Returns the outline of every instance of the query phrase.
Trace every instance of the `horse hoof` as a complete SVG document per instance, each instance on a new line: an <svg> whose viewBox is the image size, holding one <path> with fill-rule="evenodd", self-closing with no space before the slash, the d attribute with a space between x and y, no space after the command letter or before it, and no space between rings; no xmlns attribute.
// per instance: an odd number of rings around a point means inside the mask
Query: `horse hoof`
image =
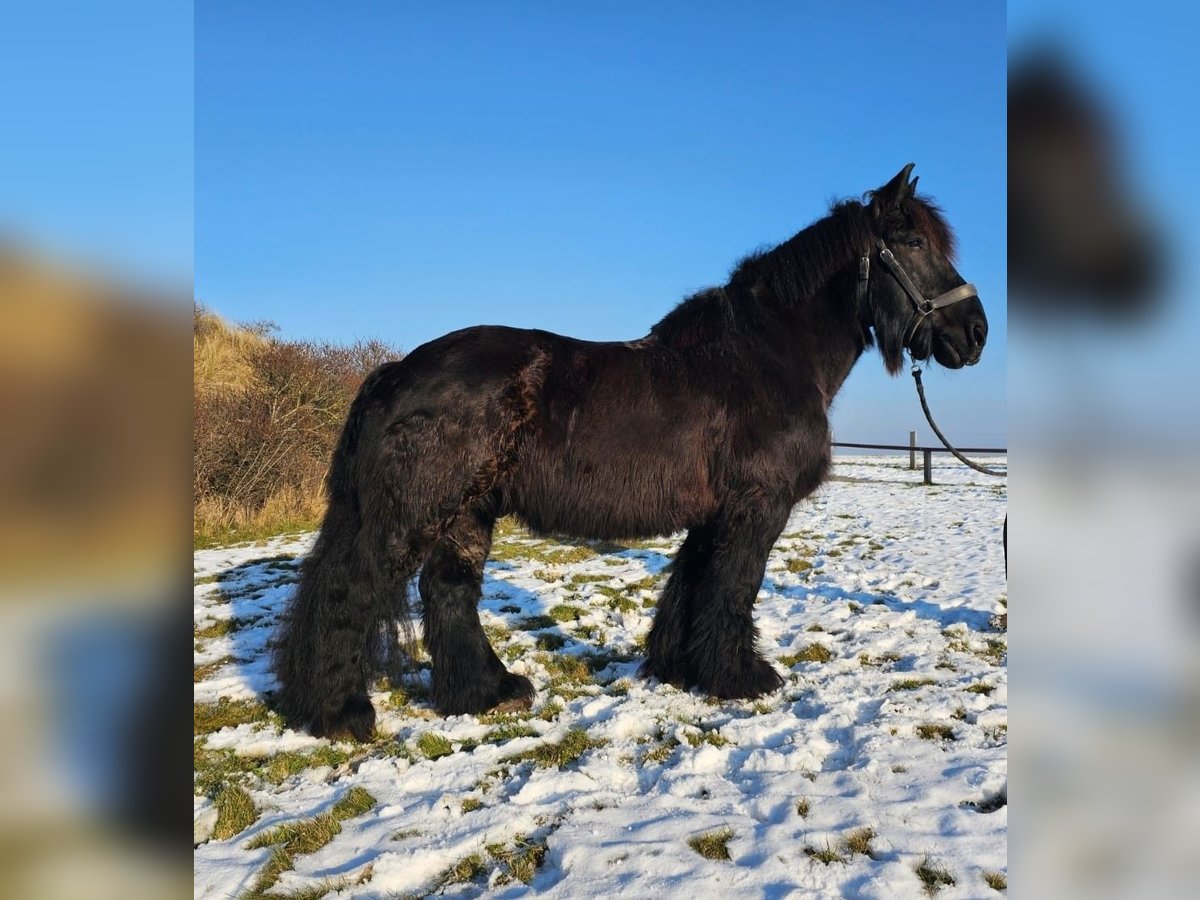
<svg viewBox="0 0 1200 900"><path fill-rule="evenodd" d="M780 689L784 682L779 673L765 660L755 659L735 669L721 673L716 677L699 686L710 696L722 699L753 699Z"/></svg>
<svg viewBox="0 0 1200 900"><path fill-rule="evenodd" d="M491 708L489 712L502 714L523 711L530 709L532 705L532 699L523 697L506 700Z"/></svg>
<svg viewBox="0 0 1200 900"><path fill-rule="evenodd" d="M368 743L373 739L375 722L375 711L368 697L364 695L357 695L347 698L342 708L337 714L326 717L323 721L315 722L312 731L314 736L334 739L348 736L361 743Z"/></svg>
<svg viewBox="0 0 1200 900"><path fill-rule="evenodd" d="M526 710L531 708L535 692L531 682L525 677L506 673L500 689L501 699L489 708L490 712L505 713Z"/></svg>

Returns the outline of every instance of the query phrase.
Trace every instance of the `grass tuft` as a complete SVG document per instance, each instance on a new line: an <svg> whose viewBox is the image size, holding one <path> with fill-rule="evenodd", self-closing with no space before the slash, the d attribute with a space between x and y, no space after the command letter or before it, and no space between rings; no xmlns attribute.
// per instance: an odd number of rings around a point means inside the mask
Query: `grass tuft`
<svg viewBox="0 0 1200 900"><path fill-rule="evenodd" d="M249 723L265 722L271 718L270 712L264 704L247 700L234 701L222 698L215 703L194 703L194 736L212 733L226 727Z"/></svg>
<svg viewBox="0 0 1200 900"><path fill-rule="evenodd" d="M818 848L810 846L804 848L805 855L822 863L827 866L835 862L846 864L848 861L844 855L831 847L827 843L824 848Z"/></svg>
<svg viewBox="0 0 1200 900"><path fill-rule="evenodd" d="M444 736L431 732L423 732L416 741L416 745L419 752L429 760L434 760L454 753L450 740Z"/></svg>
<svg viewBox="0 0 1200 900"><path fill-rule="evenodd" d="M251 887L242 897L249 898L261 898L271 896L267 893L283 873L294 868L295 856L316 852L333 840L341 831L341 822L366 813L376 806L376 799L362 787L354 787L327 812L307 819L282 824L260 834L246 845L246 849L276 848Z"/></svg>
<svg viewBox="0 0 1200 900"><path fill-rule="evenodd" d="M926 856L914 871L923 885L925 893L931 897L935 895L944 887L954 886L957 882L953 875L945 868L931 862Z"/></svg>
<svg viewBox="0 0 1200 900"><path fill-rule="evenodd" d="M936 684L935 679L924 677L913 677L900 679L892 683L888 690L892 692L917 690L923 687Z"/></svg>
<svg viewBox="0 0 1200 900"><path fill-rule="evenodd" d="M806 646L797 652L779 657L780 663L790 668L801 662L829 663L835 655L821 643L813 643Z"/></svg>
<svg viewBox="0 0 1200 900"><path fill-rule="evenodd" d="M604 742L592 740L584 728L571 728L560 741L542 744L527 751L504 758L502 762L513 762L532 761L537 767L563 767L573 762L583 755L587 750L602 746Z"/></svg>
<svg viewBox="0 0 1200 900"><path fill-rule="evenodd" d="M214 798L214 804L218 812L218 817L211 837L217 840L225 840L245 830L257 820L259 813L252 799L244 788L238 785L227 785L218 792Z"/></svg>
<svg viewBox="0 0 1200 900"><path fill-rule="evenodd" d="M863 827L848 833L844 838L844 843L847 850L852 854L864 855L870 857L873 853L871 842L877 834L871 827Z"/></svg>
<svg viewBox="0 0 1200 900"><path fill-rule="evenodd" d="M565 623L578 621L587 611L583 608L569 604L558 604L547 610L547 616L556 623Z"/></svg>
<svg viewBox="0 0 1200 900"><path fill-rule="evenodd" d="M968 692L988 696L994 692L996 686L982 682L970 685L963 689Z"/></svg>
<svg viewBox="0 0 1200 900"><path fill-rule="evenodd" d="M490 855L504 866L508 879L514 879L526 885L532 881L538 868L543 864L548 847L545 842L528 842L524 835L517 834L512 847L496 844L488 845L487 849Z"/></svg>
<svg viewBox="0 0 1200 900"><path fill-rule="evenodd" d="M996 871L983 871L982 876L984 881L989 887L998 892L1005 892L1007 889L1007 879L1004 873Z"/></svg>
<svg viewBox="0 0 1200 900"><path fill-rule="evenodd" d="M803 818L807 818L811 808L810 802L807 798L802 798L796 802L796 812Z"/></svg>
<svg viewBox="0 0 1200 900"><path fill-rule="evenodd" d="M350 758L348 753L333 747L320 747L309 753L290 751L283 751L272 757L261 773L264 780L274 784L280 784L286 779L314 767L328 766L335 768L342 765Z"/></svg>
<svg viewBox="0 0 1200 900"><path fill-rule="evenodd" d="M698 835L688 840L688 846L704 858L711 860L731 860L728 848L728 843L734 836L734 831L727 826L719 829Z"/></svg>
<svg viewBox="0 0 1200 900"><path fill-rule="evenodd" d="M505 722L487 732L481 740L481 743L501 743L521 737L537 737L540 733L529 725L519 722Z"/></svg>
<svg viewBox="0 0 1200 900"><path fill-rule="evenodd" d="M915 728L916 733L921 739L933 741L935 740L950 741L955 739L953 730L950 726L939 723L921 723Z"/></svg>

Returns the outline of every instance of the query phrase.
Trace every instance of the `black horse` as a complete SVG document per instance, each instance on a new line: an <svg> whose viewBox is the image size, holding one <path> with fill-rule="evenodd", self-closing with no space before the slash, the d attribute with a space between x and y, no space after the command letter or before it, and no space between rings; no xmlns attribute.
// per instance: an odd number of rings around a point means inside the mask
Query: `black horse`
<svg viewBox="0 0 1200 900"><path fill-rule="evenodd" d="M878 344L889 372L899 372L905 351L954 369L977 362L988 332L983 307L952 265L953 237L937 207L916 193L910 165L864 200L839 203L826 216L778 246L740 261L725 287L704 290L683 301L638 341L592 343L542 331L482 325L448 334L375 371L365 382L350 411L328 475L328 512L277 640L274 665L281 686L276 702L290 722L319 734L370 738L375 720L367 685L380 663L380 638L408 625L407 586L419 568L425 645L432 657L432 701L446 715L530 704L534 691L528 679L508 672L488 642L476 613L495 520L512 513L537 532L603 540L688 532L657 607L642 674L725 698L751 698L780 687L782 678L757 651L752 609L769 553L795 504L822 484L830 465L829 404L866 346Z"/></svg>

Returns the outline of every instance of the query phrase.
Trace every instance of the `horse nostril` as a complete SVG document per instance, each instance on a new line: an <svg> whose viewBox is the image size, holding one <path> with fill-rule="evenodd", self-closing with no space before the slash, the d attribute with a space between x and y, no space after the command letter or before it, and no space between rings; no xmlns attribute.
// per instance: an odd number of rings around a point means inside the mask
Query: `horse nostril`
<svg viewBox="0 0 1200 900"><path fill-rule="evenodd" d="M970 328L970 335L973 347L978 348L982 348L986 340L986 330L981 322L975 321Z"/></svg>

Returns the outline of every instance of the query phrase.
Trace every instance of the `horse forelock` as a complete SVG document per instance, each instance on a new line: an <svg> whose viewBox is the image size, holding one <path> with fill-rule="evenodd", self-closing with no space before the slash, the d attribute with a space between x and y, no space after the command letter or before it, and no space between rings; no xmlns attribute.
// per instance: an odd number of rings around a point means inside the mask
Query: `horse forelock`
<svg viewBox="0 0 1200 900"><path fill-rule="evenodd" d="M946 220L940 207L927 197L916 196L905 201L903 208L914 229L924 236L932 248L951 262L955 261L957 249L955 235Z"/></svg>

